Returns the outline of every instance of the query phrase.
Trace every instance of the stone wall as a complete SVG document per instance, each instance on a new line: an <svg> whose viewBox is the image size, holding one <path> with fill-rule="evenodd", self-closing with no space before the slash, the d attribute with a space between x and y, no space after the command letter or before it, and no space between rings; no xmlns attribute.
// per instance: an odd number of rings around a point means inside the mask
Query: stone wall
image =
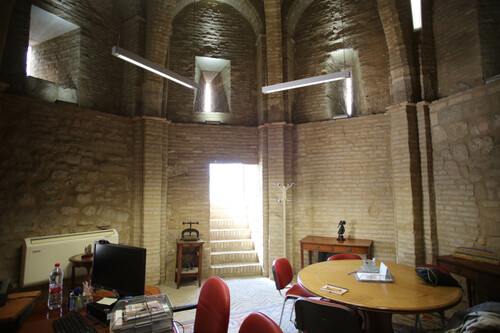
<svg viewBox="0 0 500 333"><path fill-rule="evenodd" d="M35 60L31 65L31 76L53 82L65 87L76 88L78 85L78 80L80 60L80 30L76 29L72 31L32 47L32 56Z"/></svg>
<svg viewBox="0 0 500 333"><path fill-rule="evenodd" d="M21 257L21 247L24 238L113 228L118 230L120 243L129 243L131 238L129 218L131 214L133 129L131 120L104 113L58 104L41 102L29 98L3 94L0 101L0 157L0 252L0 275L11 277L14 284L19 280Z"/></svg>
<svg viewBox="0 0 500 333"><path fill-rule="evenodd" d="M343 219L347 222L345 236L357 238L374 240L374 257L394 261L396 257L391 165L390 146L390 118L386 115L374 115L363 117L297 125L294 129L294 180L292 209L294 218L293 236L294 252L294 268L300 269L300 256L298 248L299 240L307 235L319 235L336 237L338 222Z"/></svg>
<svg viewBox="0 0 500 333"><path fill-rule="evenodd" d="M492 83L456 94L432 103L430 107L431 124L432 128L434 171L438 238L440 255L452 253L457 246L467 246L481 248L500 253L500 166L498 162L500 157L500 115L498 107L500 103L500 80Z"/></svg>
<svg viewBox="0 0 500 333"><path fill-rule="evenodd" d="M235 163L258 164L258 141L257 128L249 127L189 124L170 124L168 131L168 183L167 206L167 223L169 231L167 237L167 282L173 279L175 268L175 262L176 240L180 237L181 231L187 227L182 225L182 221L197 221L201 223L196 229L200 231L200 238L205 241L203 254L203 277L210 276L210 236L209 173L209 164L214 163Z"/></svg>
<svg viewBox="0 0 500 333"><path fill-rule="evenodd" d="M196 8L192 5L186 6L172 21L173 31L170 41L168 68L174 72L193 79L195 75L195 56L200 56L223 59L231 61L231 89L228 99L231 103L230 108L231 113L215 113L193 112L194 91L173 82L168 82L167 119L176 122L190 122L219 121L227 124L248 126L257 124L257 115L255 109L257 104L256 59L256 42L257 38L251 26L239 12L229 5L219 2L196 2Z"/></svg>
<svg viewBox="0 0 500 333"><path fill-rule="evenodd" d="M443 1L435 1L433 9L433 21L436 57L437 65L438 97L441 98L472 88L482 83L483 77L480 41L479 36L479 27L477 23L478 15L477 8L477 1L457 0L445 0Z"/></svg>

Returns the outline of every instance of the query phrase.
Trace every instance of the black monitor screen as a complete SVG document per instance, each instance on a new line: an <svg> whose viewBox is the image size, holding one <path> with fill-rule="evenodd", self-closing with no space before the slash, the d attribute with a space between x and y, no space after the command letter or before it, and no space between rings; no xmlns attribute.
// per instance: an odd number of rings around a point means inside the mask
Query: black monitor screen
<svg viewBox="0 0 500 333"><path fill-rule="evenodd" d="M112 291L117 292L120 298L130 296L144 295L146 263L146 249L137 247L108 243L95 242L94 247L91 286Z"/></svg>

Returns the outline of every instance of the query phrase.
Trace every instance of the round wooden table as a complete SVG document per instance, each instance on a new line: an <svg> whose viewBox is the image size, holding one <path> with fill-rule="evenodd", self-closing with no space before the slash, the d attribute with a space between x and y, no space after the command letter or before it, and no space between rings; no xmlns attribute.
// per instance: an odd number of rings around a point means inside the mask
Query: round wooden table
<svg viewBox="0 0 500 333"><path fill-rule="evenodd" d="M415 271L415 267L389 262L384 262L394 277L394 283L366 282L357 281L354 274L349 274L364 264L362 260L338 260L317 263L306 267L300 271L297 278L299 284L313 294L338 302L355 306L362 312L365 320L366 331L392 332L392 313L420 313L440 311L452 307L460 302L462 297L461 291L458 287L436 286L427 286L418 277ZM349 289L345 294L340 295L320 290L325 284L329 284Z"/></svg>
<svg viewBox="0 0 500 333"><path fill-rule="evenodd" d="M93 257L94 256L83 256L83 254L73 255L69 260L72 265L72 277L71 275L72 287L76 286L75 285L75 268L82 267L86 268L87 272L87 274L86 281L90 282L90 272L92 267Z"/></svg>

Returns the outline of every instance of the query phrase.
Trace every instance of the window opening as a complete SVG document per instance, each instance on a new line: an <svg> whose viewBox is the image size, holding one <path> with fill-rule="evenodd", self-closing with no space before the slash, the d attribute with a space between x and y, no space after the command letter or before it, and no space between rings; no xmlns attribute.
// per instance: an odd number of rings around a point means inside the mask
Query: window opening
<svg viewBox="0 0 500 333"><path fill-rule="evenodd" d="M195 93L194 110L196 112L230 112L231 88L231 79L230 81L231 72L230 61L224 59L195 56L196 68L195 80L198 84L198 88Z"/></svg>
<svg viewBox="0 0 500 333"><path fill-rule="evenodd" d="M422 25L421 14L421 0L411 0L412 17L414 30L416 30L421 29Z"/></svg>
<svg viewBox="0 0 500 333"><path fill-rule="evenodd" d="M27 75L72 88L76 87L77 78L80 53L79 49L80 45L80 35L78 26L36 6L32 5L31 10L29 44L27 55L26 71Z"/></svg>

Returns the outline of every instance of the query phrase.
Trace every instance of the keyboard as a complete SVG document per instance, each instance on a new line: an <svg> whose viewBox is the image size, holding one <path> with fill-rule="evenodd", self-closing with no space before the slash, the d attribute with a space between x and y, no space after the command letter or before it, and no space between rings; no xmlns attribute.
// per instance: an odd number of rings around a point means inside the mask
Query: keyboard
<svg viewBox="0 0 500 333"><path fill-rule="evenodd" d="M90 326L85 319L81 313L77 312L73 312L65 316L57 319L53 323L54 332L59 333L97 333L96 329Z"/></svg>

